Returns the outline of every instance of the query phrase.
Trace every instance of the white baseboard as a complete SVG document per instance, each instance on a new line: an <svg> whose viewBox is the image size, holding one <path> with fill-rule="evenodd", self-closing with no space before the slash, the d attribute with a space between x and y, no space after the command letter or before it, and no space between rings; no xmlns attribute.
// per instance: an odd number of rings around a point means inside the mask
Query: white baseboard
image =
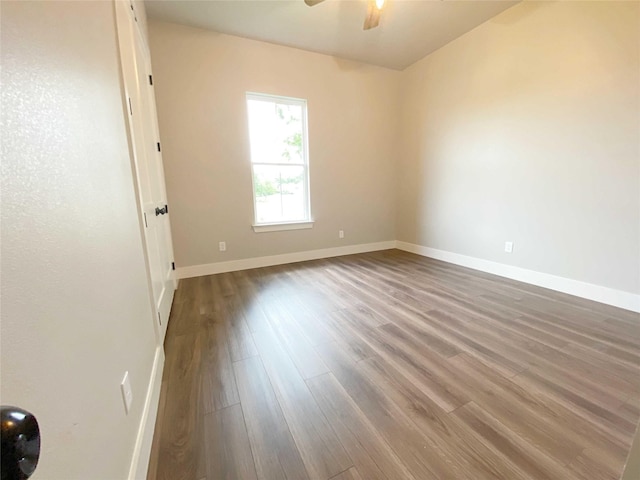
<svg viewBox="0 0 640 480"><path fill-rule="evenodd" d="M374 243L353 245L315 250L298 252L278 255L258 257L185 267L176 268L176 274L177 278L187 278L263 267L340 256L381 250L392 249L396 247L396 241L387 241Z"/></svg>
<svg viewBox="0 0 640 480"><path fill-rule="evenodd" d="M354 245L268 256L236 260L177 268L176 277L180 279L284 264L395 248L417 254L531 284L640 313L640 295L580 281L477 258L400 241L386 241L375 243Z"/></svg>
<svg viewBox="0 0 640 480"><path fill-rule="evenodd" d="M640 295L566 278L477 258L400 241L396 241L396 248L423 256L474 269L523 282L595 301L636 312L640 312Z"/></svg>
<svg viewBox="0 0 640 480"><path fill-rule="evenodd" d="M155 355L144 406L130 468L128 480L145 480L147 476L148 467L156 420L160 396L162 377L164 365L164 351L162 346L158 346Z"/></svg>

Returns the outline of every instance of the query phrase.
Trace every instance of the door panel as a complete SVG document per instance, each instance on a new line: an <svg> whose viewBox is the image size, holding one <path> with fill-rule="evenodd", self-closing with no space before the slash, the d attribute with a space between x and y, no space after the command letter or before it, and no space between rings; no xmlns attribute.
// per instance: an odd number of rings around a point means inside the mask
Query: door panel
<svg viewBox="0 0 640 480"><path fill-rule="evenodd" d="M137 183L138 203L141 209L148 268L154 307L157 315L156 322L159 341L163 342L169 318L174 293L176 286L172 267L173 255L168 212L165 211L167 201L161 152L153 88L150 78L151 74L150 55L143 35L137 23L133 6L128 1L116 0L116 5L123 77L128 106L128 122Z"/></svg>

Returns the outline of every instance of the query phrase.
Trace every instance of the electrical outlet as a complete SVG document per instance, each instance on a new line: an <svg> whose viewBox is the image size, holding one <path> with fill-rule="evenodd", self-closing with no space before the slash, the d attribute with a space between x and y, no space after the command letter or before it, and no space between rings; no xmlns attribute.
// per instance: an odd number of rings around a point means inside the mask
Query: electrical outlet
<svg viewBox="0 0 640 480"><path fill-rule="evenodd" d="M344 238L344 232L343 230L339 230L339 238L342 238L340 239Z"/></svg>
<svg viewBox="0 0 640 480"><path fill-rule="evenodd" d="M512 253L513 251L513 242L509 241L507 241L506 243L505 241L504 251L507 253Z"/></svg>
<svg viewBox="0 0 640 480"><path fill-rule="evenodd" d="M223 252L226 251L226 242L222 241L223 242L219 242L219 251Z"/></svg>
<svg viewBox="0 0 640 480"><path fill-rule="evenodd" d="M124 375L123 379L121 383L121 391L125 408L125 412L128 414L130 410L132 402L133 397L130 383L128 371L126 371Z"/></svg>

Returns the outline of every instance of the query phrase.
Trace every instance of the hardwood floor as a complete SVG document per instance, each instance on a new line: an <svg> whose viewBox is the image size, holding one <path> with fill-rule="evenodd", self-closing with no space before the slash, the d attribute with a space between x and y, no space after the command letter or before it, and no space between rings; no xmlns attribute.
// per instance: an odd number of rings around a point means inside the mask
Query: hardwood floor
<svg viewBox="0 0 640 480"><path fill-rule="evenodd" d="M166 341L166 363L148 479L197 480L282 479L296 480L445 479L619 479L640 417L640 316L634 313L395 250L379 252L181 280L174 303Z"/></svg>

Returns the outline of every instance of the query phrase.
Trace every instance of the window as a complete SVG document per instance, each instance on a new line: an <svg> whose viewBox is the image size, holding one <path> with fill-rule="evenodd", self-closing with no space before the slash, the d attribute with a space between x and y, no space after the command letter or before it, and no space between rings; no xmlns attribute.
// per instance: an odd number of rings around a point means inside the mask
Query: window
<svg viewBox="0 0 640 480"><path fill-rule="evenodd" d="M312 227L310 215L307 122L306 100L258 94L247 93L247 101L251 158L252 167L255 222L254 231L264 231Z"/></svg>

